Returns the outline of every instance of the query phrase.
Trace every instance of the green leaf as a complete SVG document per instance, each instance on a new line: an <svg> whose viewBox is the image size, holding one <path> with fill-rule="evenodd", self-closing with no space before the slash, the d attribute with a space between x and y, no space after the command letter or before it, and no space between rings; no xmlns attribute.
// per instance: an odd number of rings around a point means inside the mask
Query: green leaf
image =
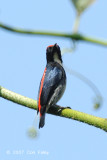
<svg viewBox="0 0 107 160"><path fill-rule="evenodd" d="M72 0L72 2L74 6L78 13L79 14L80 14L94 2L96 0Z"/></svg>

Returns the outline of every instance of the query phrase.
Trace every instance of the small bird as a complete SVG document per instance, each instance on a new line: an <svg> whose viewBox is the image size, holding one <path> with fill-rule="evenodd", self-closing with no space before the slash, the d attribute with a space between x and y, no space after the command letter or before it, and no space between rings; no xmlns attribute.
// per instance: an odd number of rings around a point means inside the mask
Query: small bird
<svg viewBox="0 0 107 160"><path fill-rule="evenodd" d="M40 84L38 98L38 105L37 114L40 113L39 129L40 128L42 128L44 126L45 122L45 114L51 106L55 104L59 101L63 94L65 90L66 86L66 74L62 64L63 63L62 60L60 47L56 44L48 46L46 50L46 54L47 64L44 71Z"/></svg>

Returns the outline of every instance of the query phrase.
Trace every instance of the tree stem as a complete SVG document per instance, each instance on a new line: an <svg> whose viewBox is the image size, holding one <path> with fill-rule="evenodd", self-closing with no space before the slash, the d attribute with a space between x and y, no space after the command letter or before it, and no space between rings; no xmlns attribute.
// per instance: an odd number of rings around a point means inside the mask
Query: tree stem
<svg viewBox="0 0 107 160"><path fill-rule="evenodd" d="M55 105L55 106L50 108L48 112L48 113L59 116L72 119L82 122L83 122L96 127L101 129L107 132L107 120L106 118L102 118L91 115L85 113L70 109L66 108L62 109L59 113L59 109L61 109L61 106ZM5 88L0 86L0 97L1 97L16 103L27 107L32 109L36 109L37 111L37 101L27 97L21 95L13 92Z"/></svg>
<svg viewBox="0 0 107 160"><path fill-rule="evenodd" d="M99 40L101 39L91 37L85 36L84 35L75 33L71 34L56 32L51 32L41 31L31 30L27 30L16 28L14 28L10 26L0 23L0 28L13 32L23 34L37 35L48 36L60 37L67 38L79 41L79 40L82 41L88 42L104 46L107 46L107 41L105 40Z"/></svg>
<svg viewBox="0 0 107 160"><path fill-rule="evenodd" d="M78 31L79 26L80 22L80 16L81 14L77 12L76 15L76 17L74 23L73 29L73 33L77 33Z"/></svg>

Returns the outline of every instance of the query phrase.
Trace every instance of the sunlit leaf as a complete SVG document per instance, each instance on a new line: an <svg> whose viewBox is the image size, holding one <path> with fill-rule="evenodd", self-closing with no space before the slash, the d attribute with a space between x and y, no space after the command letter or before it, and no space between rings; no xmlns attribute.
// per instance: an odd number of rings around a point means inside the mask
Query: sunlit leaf
<svg viewBox="0 0 107 160"><path fill-rule="evenodd" d="M72 2L76 9L79 14L80 14L94 2L96 0L72 0Z"/></svg>

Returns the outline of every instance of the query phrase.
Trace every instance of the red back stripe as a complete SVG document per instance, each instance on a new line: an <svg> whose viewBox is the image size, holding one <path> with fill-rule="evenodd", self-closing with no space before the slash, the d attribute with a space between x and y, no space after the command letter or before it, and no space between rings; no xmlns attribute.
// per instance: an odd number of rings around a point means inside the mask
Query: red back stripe
<svg viewBox="0 0 107 160"><path fill-rule="evenodd" d="M52 47L55 45L50 45L46 48Z"/></svg>
<svg viewBox="0 0 107 160"><path fill-rule="evenodd" d="M46 67L45 69L42 77L41 84L39 92L39 97L38 106L40 114L41 117L41 111L40 113L41 109L41 104L40 100L42 91L44 80L46 72Z"/></svg>

